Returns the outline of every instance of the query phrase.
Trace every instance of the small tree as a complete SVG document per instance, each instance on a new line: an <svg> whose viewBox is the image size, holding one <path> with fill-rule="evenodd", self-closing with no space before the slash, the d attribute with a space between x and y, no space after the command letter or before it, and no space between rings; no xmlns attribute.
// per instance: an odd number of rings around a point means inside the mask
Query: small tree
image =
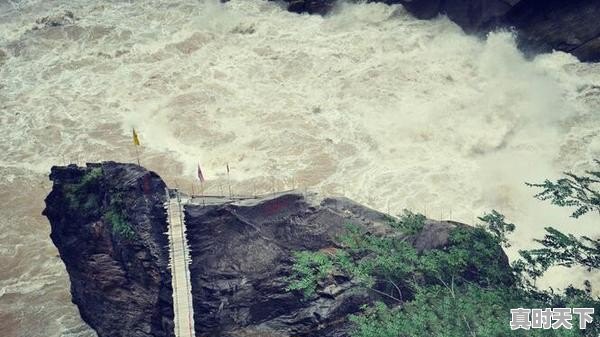
<svg viewBox="0 0 600 337"><path fill-rule="evenodd" d="M565 234L552 227L545 227L546 233L543 239L536 239L535 241L542 244L544 248L523 251L519 252L529 267L526 271L534 280L549 268L554 265L569 267L576 265L583 266L589 271L600 268L600 240L585 236L578 238L571 234ZM571 217L577 218L589 212L600 212L600 171L586 171L586 175L578 175L571 173L565 173L566 177L560 179L555 182L547 180L541 184L535 184L527 183L528 186L544 188L541 192L534 196L541 200L550 200L552 204L564 207L578 207ZM596 164L600 165L600 160L595 160Z"/></svg>
<svg viewBox="0 0 600 337"><path fill-rule="evenodd" d="M584 266L588 271L595 269L600 269L600 240L594 240L586 236L578 238L571 234L565 234L551 227L545 227L547 232L543 239L535 239L535 241L540 243L545 247L526 251L521 251L521 255L528 258L529 261L545 270L554 265L569 267L576 265Z"/></svg>
<svg viewBox="0 0 600 337"><path fill-rule="evenodd" d="M499 243L505 247L510 247L510 244L508 240L507 235L511 233L515 230L515 225L512 223L507 223L505 220L505 216L495 210L491 210L493 212L484 214L482 217L477 218L487 224L482 227L489 232L497 239Z"/></svg>
<svg viewBox="0 0 600 337"><path fill-rule="evenodd" d="M562 207L577 207L572 217L577 218L580 216L593 211L600 213L600 171L585 171L586 175L577 175L572 173L566 172L564 177L554 182L547 180L540 184L525 183L529 186L543 188L542 192L535 195L535 197L541 200L550 200L551 203ZM595 163L600 167L600 160L594 160Z"/></svg>

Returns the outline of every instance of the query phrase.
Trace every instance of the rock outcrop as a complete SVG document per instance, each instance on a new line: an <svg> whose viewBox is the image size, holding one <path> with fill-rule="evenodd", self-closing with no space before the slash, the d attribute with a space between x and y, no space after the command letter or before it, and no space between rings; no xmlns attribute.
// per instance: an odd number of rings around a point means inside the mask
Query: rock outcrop
<svg viewBox="0 0 600 337"><path fill-rule="evenodd" d="M69 25L74 23L77 19L74 14L70 11L65 11L59 14L43 17L36 20L36 26L34 26L34 29L38 29L46 27L57 27Z"/></svg>
<svg viewBox="0 0 600 337"><path fill-rule="evenodd" d="M600 62L600 1L578 0L565 1L557 0L536 1L532 0L521 0L505 15L502 22L506 25L516 27L519 33L520 43L525 50L534 52L541 51L559 50L571 53L583 61Z"/></svg>
<svg viewBox="0 0 600 337"><path fill-rule="evenodd" d="M291 192L257 198L217 203L202 201L185 205L184 213L191 254L190 269L196 336L240 337L245 336L347 337L350 326L348 315L359 312L362 305L385 299L358 285L346 276L334 274L327 281L319 283L315 297L305 298L301 293L287 290L294 252L304 250L331 253L342 247L339 239L350 223L369 233L386 236L392 235L411 244L417 252L448 248L451 230L464 224L427 220L417 233L398 236L399 232L390 227L390 217L344 198L327 198ZM168 267L167 219L164 208L166 197L164 182L154 173L135 165L106 162L81 168L76 166L54 167L50 176L55 185L46 200L47 206L44 213L50 221L52 229L51 237L58 249L70 276L73 301L79 308L82 318L102 337L174 336L171 276ZM509 270L507 258L498 247L497 263Z"/></svg>
<svg viewBox="0 0 600 337"><path fill-rule="evenodd" d="M54 184L52 191L46 199L46 208L44 212L51 224L51 238L58 249L70 277L72 300L78 306L82 319L97 331L99 337L128 337L173 336L173 314L171 281L168 265L169 258L166 215L163 205L165 201L165 184L157 175L138 166L106 162L100 165L89 165L85 169L74 165L66 167L53 167L50 176Z"/></svg>
<svg viewBox="0 0 600 337"><path fill-rule="evenodd" d="M600 7L600 1L578 0L549 0L545 1L533 0L373 0L369 2L383 2L389 4L401 4L418 19L430 19L442 14L447 16L469 33L483 34L498 28L514 28L518 34L520 47L527 53L536 53L557 50L571 53L583 61L596 62L600 61ZM333 7L335 0L285 0L289 3L288 10L295 12L303 12L321 14L326 13Z"/></svg>
<svg viewBox="0 0 600 337"><path fill-rule="evenodd" d="M288 193L261 199L214 206L189 205L184 209L192 257L191 272L196 328L197 335L225 336L347 336L348 322L345 318L350 314L358 312L361 305L371 302L374 294L353 287L352 281L337 275L335 283L323 285L316 299L306 300L302 294L287 291L286 286L292 263L292 252L297 251L331 251L341 247L338 238L345 232L347 224L357 225L372 233L386 235L392 233L385 215L343 198L322 198L293 193ZM460 224L448 222L427 221L422 231L409 239L419 251L434 249L448 245L449 231Z"/></svg>

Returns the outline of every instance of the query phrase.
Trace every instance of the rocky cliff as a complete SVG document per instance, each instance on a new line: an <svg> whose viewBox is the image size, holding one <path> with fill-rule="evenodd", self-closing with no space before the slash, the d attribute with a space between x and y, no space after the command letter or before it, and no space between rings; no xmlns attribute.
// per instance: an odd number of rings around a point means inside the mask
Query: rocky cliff
<svg viewBox="0 0 600 337"><path fill-rule="evenodd" d="M198 199L185 206L184 213L191 253L191 276L196 336L326 336L337 337L348 336L348 315L359 312L361 306L379 298L377 293L360 287L345 275L334 275L325 283L320 284L315 296L306 299L301 293L287 290L295 250L330 252L342 247L339 238L347 229L347 224L352 224L371 234L389 236L399 234L390 227L390 217L344 198L328 198L291 192L256 198L206 204ZM46 200L47 206L44 213L50 221L52 229L51 237L58 249L70 276L73 301L79 308L82 318L103 337L128 336L173 336L173 319L171 277L168 268L167 222L163 205L166 200L165 185L157 175L135 165L106 162L82 167L54 167L50 176L55 185ZM456 228L469 228L462 224L427 220L418 232L397 238L409 242L418 252L448 248L451 231ZM499 248L494 260L501 266L508 266L508 260Z"/></svg>
<svg viewBox="0 0 600 337"><path fill-rule="evenodd" d="M469 33L486 33L497 28L514 28L518 34L520 47L527 53L535 53L557 50L571 53L583 61L600 62L600 5L600 1L584 0L548 0L544 1L534 0L372 0L371 2L383 2L389 4L401 4L418 19L431 19L443 13ZM333 6L336 0L286 0L290 11L301 13L305 12L319 14L326 14Z"/></svg>
<svg viewBox="0 0 600 337"><path fill-rule="evenodd" d="M50 176L54 184L51 192L46 199L46 208L44 212L51 224L51 238L58 249L70 277L72 300L78 306L82 319L96 330L100 337L126 337L173 336L173 315L171 282L168 267L168 249L166 216L163 204L165 200L165 184L157 175L138 166L106 162L85 166L53 167Z"/></svg>

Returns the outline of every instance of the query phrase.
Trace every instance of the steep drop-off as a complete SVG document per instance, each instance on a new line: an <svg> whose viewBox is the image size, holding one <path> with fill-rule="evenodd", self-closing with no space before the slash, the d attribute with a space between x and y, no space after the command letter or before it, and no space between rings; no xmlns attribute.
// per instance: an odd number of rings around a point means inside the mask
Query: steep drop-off
<svg viewBox="0 0 600 337"><path fill-rule="evenodd" d="M51 224L51 238L59 251L70 277L72 300L78 307L82 318L102 337L126 337L173 336L173 313L168 250L166 214L163 205L165 198L165 183L155 174L135 165L106 162L98 165L93 164L83 168L74 165L66 167L53 167L50 177L54 184L52 191L46 199L46 208L44 212Z"/></svg>
<svg viewBox="0 0 600 337"><path fill-rule="evenodd" d="M190 267L196 336L299 336L310 337L325 336L346 337L351 326L347 316L359 312L362 305L385 299L376 292L362 287L344 274L334 274L318 285L316 296L305 298L301 292L287 290L296 251L317 251L332 253L343 247L340 238L349 223L373 235L387 236L410 243L418 253L434 249L445 249L451 246L450 235L453 228L470 228L460 223L426 220L417 232L399 235L391 226L390 217L344 198L322 198L315 194L288 192L234 201L194 198L184 208L191 259ZM47 206L44 212L52 226L51 238L58 248L71 280L71 293L83 319L103 337L128 336L173 336L173 312L171 280L168 264L167 220L164 208L166 199L165 184L156 174L136 165L105 162L83 168L73 165L66 167L54 167L50 176L55 185L46 200ZM497 246L490 262L509 274L508 259Z"/></svg>

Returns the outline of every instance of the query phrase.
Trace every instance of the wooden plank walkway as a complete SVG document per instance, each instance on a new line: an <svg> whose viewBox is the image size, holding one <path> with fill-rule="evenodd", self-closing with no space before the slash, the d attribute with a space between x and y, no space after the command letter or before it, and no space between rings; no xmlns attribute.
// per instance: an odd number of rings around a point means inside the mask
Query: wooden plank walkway
<svg viewBox="0 0 600 337"><path fill-rule="evenodd" d="M186 203L181 198L179 192L176 191L174 197L169 196L168 190L166 195L170 198L166 206L168 217L169 227L168 234L170 246L170 265L172 276L173 300L174 309L175 337L195 337L190 275L188 266L190 261L189 249L185 232L186 231L182 204Z"/></svg>

